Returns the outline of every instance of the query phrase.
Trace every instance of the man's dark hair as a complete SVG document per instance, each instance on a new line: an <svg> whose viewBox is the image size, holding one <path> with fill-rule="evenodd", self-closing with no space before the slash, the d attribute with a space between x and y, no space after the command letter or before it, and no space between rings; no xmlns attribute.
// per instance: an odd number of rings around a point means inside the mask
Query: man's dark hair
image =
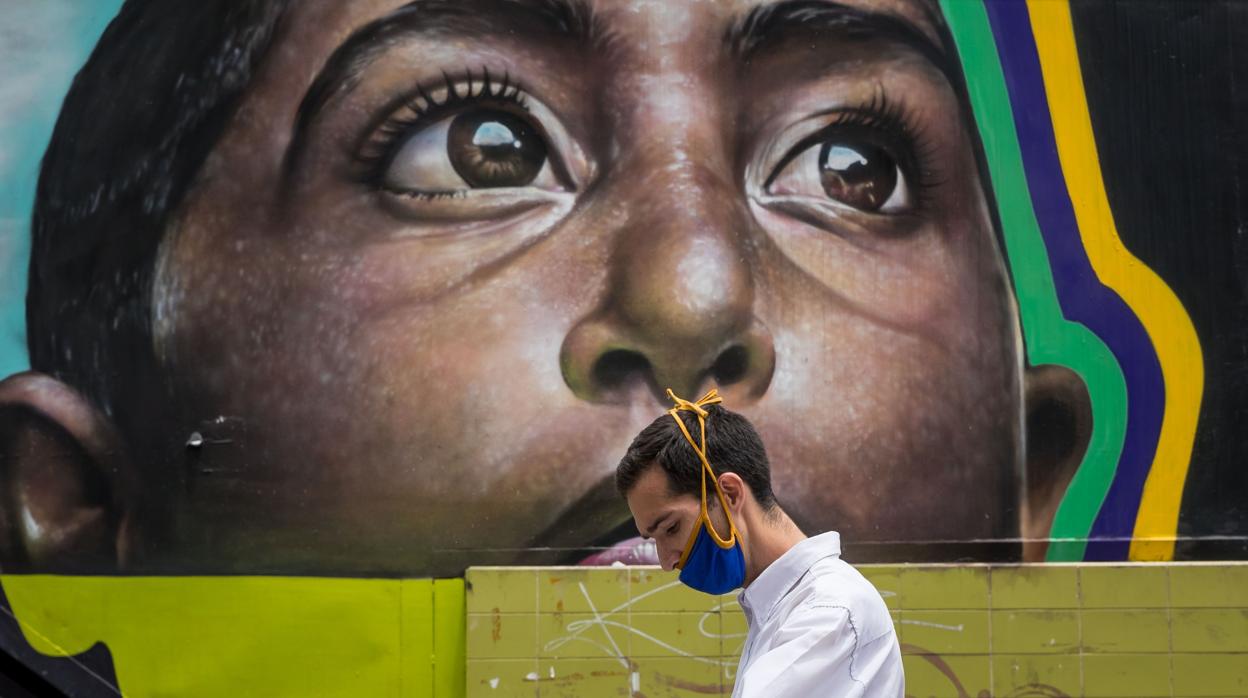
<svg viewBox="0 0 1248 698"><path fill-rule="evenodd" d="M657 465L667 474L669 490L674 495L689 494L700 497L702 469L701 461L670 414L664 414L640 432L629 447L616 469L616 487L622 495L627 495L644 472ZM776 507L776 499L772 490L769 464L762 440L750 422L743 417L718 405L706 407L706 439L707 457L717 476L727 472L735 473L742 478L764 510L769 511ZM677 413L695 440L701 440L697 416L688 410ZM708 482L708 491L714 486Z"/></svg>
<svg viewBox="0 0 1248 698"><path fill-rule="evenodd" d="M32 219L32 245L27 304L27 340L32 366L80 389L111 415L116 404L132 404L160 390L152 376L152 285L158 247L170 220L232 116L267 48L288 0L127 0L74 80L65 99L42 164Z"/></svg>

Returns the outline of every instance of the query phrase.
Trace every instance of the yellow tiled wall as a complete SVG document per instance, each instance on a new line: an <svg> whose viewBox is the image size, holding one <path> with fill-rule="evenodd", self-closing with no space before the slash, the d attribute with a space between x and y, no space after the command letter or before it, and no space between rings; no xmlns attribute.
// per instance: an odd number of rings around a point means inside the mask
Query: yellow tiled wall
<svg viewBox="0 0 1248 698"><path fill-rule="evenodd" d="M903 650L909 696L1048 698L1077 696L1125 698L1231 696L1248 697L1248 563L1197 564L965 566L868 566L859 568L877 586L892 612ZM646 567L624 568L473 568L467 572L467 695L472 696L698 696L730 694L746 626L735 596L711 597L686 589L673 574Z"/></svg>

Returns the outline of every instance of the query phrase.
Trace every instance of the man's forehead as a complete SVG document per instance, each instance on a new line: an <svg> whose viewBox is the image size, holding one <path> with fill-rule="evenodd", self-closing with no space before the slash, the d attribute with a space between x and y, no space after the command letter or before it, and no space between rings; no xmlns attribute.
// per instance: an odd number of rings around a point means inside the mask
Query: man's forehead
<svg viewBox="0 0 1248 698"><path fill-rule="evenodd" d="M651 464L643 470L634 483L628 497L629 501L648 507L660 506L668 502L672 497L670 481L663 469L656 464Z"/></svg>

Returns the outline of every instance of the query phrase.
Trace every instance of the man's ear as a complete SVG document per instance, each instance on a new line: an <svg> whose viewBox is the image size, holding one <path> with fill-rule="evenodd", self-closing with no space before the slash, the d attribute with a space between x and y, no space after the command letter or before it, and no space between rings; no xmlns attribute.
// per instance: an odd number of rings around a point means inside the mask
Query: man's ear
<svg viewBox="0 0 1248 698"><path fill-rule="evenodd" d="M132 473L118 437L109 420L83 396L57 379L29 371L0 381L0 563L5 571L109 572L125 565L127 510L125 503L128 476Z"/></svg>
<svg viewBox="0 0 1248 698"><path fill-rule="evenodd" d="M1042 561L1047 551L1050 532L1056 511L1085 454L1092 431L1092 410L1088 391L1082 379L1067 367L1056 365L1043 365L1028 368L1025 377L1025 442L1026 446L1025 491L1021 521L1024 561Z"/></svg>
<svg viewBox="0 0 1248 698"><path fill-rule="evenodd" d="M735 517L739 514L744 504L744 497L748 487L737 473L725 472L718 476L718 482L730 509L730 513Z"/></svg>

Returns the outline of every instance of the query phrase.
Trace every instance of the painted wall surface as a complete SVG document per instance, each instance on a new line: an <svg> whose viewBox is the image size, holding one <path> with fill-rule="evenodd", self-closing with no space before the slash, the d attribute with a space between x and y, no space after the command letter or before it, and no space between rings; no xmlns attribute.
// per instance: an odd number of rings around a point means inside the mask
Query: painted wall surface
<svg viewBox="0 0 1248 698"><path fill-rule="evenodd" d="M625 568L471 568L462 580L382 580L251 577L209 578L154 578L7 576L2 579L14 611L42 630L26 633L34 647L47 655L73 655L106 641L126 695L235 696L646 696L650 698L730 694L746 627L735 594L709 597L684 587L673 573L637 566ZM902 648L908 696L1030 698L1248 695L1248 565L1243 563L1085 564L1039 565L870 565L859 568L877 586L891 611ZM98 683L82 695L109 695Z"/></svg>
<svg viewBox="0 0 1248 698"><path fill-rule="evenodd" d="M1248 565L1241 564L1098 565L873 565L859 568L877 586L892 612L902 650L907 695L941 697L1058 698L1063 697L1248 696ZM481 568L467 572L467 696L664 696L730 695L747 626L735 594L712 598L687 589L671 574L648 568L621 570L550 568L533 570Z"/></svg>
<svg viewBox="0 0 1248 698"><path fill-rule="evenodd" d="M115 599L145 594L142 579L164 578L187 594L257 594L242 606L266 603L252 579L285 580L341 578L401 596L413 578L460 577L469 566L653 562L611 480L630 439L666 408L665 387L692 399L713 386L762 433L781 504L808 533L839 529L852 563L1226 560L1248 555L1248 250L1244 180L1248 2L955 0L739 2L354 0L13 1L0 22L0 378L0 556L6 595L22 586L28 615L89 574ZM40 624L23 616L0 626L0 645L66 687L120 681L110 642L59 652L37 640ZM76 663L42 656L85 652Z"/></svg>

